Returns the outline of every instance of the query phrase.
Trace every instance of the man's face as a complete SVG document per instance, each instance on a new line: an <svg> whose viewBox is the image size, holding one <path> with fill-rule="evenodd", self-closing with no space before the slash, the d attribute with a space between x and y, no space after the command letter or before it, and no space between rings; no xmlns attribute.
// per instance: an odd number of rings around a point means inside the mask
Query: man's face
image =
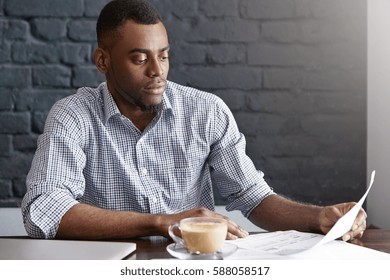
<svg viewBox="0 0 390 280"><path fill-rule="evenodd" d="M163 94L165 90L167 77L169 69L169 62L168 58L169 46L168 37L165 29L162 23L147 25L138 24L128 20L121 28L117 36L111 37L112 43L106 52L108 52L108 58L106 74L108 87L117 102L124 102L130 104L135 105L145 111L154 111L161 105Z"/></svg>

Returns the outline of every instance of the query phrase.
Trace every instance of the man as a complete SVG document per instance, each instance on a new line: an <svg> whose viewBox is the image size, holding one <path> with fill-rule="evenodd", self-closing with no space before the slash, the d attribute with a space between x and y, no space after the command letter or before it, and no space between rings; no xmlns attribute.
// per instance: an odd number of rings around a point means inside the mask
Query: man
<svg viewBox="0 0 390 280"><path fill-rule="evenodd" d="M231 113L222 100L211 94L176 84L167 80L169 65L169 43L166 30L156 10L147 2L140 0L117 0L109 3L103 8L97 23L98 47L94 54L94 61L99 71L105 74L107 82L96 88L82 88L75 94L57 102L49 113L43 134L39 137L37 150L27 180L28 190L22 204L22 210L26 229L30 236L40 238L109 239L127 238L156 235L168 236L168 226L186 217L203 216L221 216L213 211L214 207L212 188L217 187L223 196L228 198L227 210L239 210L254 223L263 228L271 230L285 230L290 229L326 233L338 219L355 204L348 203L325 207L297 203L275 194L263 179L263 173L256 170L252 162L245 153L245 138L239 131ZM366 227L366 213L361 210L350 232L345 233L344 240L361 237ZM245 237L248 233L229 219L228 239Z"/></svg>

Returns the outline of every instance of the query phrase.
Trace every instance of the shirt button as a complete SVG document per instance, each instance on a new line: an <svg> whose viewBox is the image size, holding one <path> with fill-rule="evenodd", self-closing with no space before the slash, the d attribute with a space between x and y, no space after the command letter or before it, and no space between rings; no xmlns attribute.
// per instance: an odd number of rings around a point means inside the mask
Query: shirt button
<svg viewBox="0 0 390 280"><path fill-rule="evenodd" d="M146 168L142 168L141 171L142 176L143 175L147 175L148 171Z"/></svg>
<svg viewBox="0 0 390 280"><path fill-rule="evenodd" d="M140 144L143 144L144 143L144 139L142 138L140 138L139 141Z"/></svg>
<svg viewBox="0 0 390 280"><path fill-rule="evenodd" d="M153 204L154 203L157 203L158 199L158 198L154 196L152 199Z"/></svg>

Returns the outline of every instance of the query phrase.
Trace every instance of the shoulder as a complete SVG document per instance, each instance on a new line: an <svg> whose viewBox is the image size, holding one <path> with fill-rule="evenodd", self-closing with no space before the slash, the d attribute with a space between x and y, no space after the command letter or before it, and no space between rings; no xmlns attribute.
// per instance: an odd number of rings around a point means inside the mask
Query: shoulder
<svg viewBox="0 0 390 280"><path fill-rule="evenodd" d="M87 115L99 114L103 109L102 88L101 90L102 84L96 88L86 87L79 88L76 93L68 96L56 102L53 106L50 112L50 115L72 115L75 117L79 117L83 118Z"/></svg>
<svg viewBox="0 0 390 280"><path fill-rule="evenodd" d="M171 103L173 107L177 106L187 108L210 109L221 109L225 110L227 107L223 100L219 97L209 92L203 91L192 87L180 85L169 80L166 91L167 96Z"/></svg>
<svg viewBox="0 0 390 280"><path fill-rule="evenodd" d="M56 102L51 109L46 120L45 126L46 130L59 129L59 127L76 127L80 128L85 126L94 119L101 118L103 110L103 104L101 90L101 84L98 88L83 87L78 89L76 93L68 96Z"/></svg>
<svg viewBox="0 0 390 280"><path fill-rule="evenodd" d="M96 105L96 103L101 104L102 100L101 91L100 86L96 88L86 87L79 88L76 93L68 96L58 101L54 104L53 108L60 107L63 109L77 110L81 110L81 111Z"/></svg>

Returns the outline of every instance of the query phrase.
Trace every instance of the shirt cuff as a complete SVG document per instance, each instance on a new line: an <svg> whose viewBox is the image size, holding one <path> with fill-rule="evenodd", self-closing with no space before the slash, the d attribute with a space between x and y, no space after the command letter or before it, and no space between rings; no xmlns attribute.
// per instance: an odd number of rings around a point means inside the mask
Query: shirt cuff
<svg viewBox="0 0 390 280"><path fill-rule="evenodd" d="M79 203L78 201L71 197L67 193L56 191L49 194L42 194L31 204L30 209L30 216L31 226L40 232L41 237L48 239L55 238L60 222L63 216L70 208Z"/></svg>

